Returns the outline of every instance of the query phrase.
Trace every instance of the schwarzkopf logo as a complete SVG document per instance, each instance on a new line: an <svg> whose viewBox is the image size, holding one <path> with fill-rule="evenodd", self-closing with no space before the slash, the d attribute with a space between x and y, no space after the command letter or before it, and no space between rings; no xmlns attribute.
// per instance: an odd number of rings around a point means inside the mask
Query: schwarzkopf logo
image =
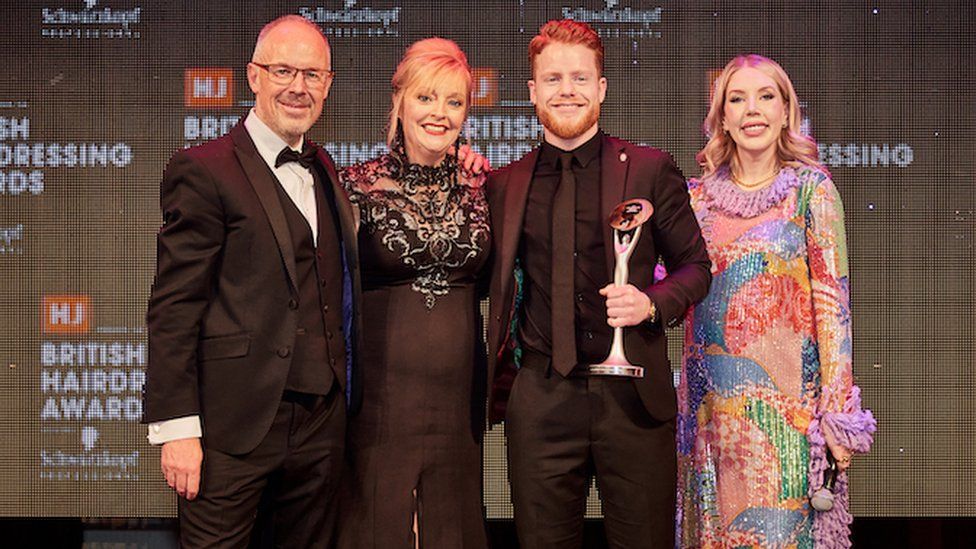
<svg viewBox="0 0 976 549"><path fill-rule="evenodd" d="M106 6L98 7L98 0L81 0L82 8L74 10L67 8L41 8L42 36L49 38L68 39L72 38L87 39L140 39L140 32L130 27L140 22L142 7L121 10Z"/></svg>
<svg viewBox="0 0 976 549"><path fill-rule="evenodd" d="M399 36L399 17L401 9L398 5L392 8L376 9L367 6L357 7L358 0L343 0L343 9L332 10L321 7L299 7L298 13L310 21L319 25L327 36L343 38L370 37L392 37Z"/></svg>
<svg viewBox="0 0 976 549"><path fill-rule="evenodd" d="M625 38L629 39L646 38L660 38L662 32L651 27L660 23L663 9L659 7L648 9L625 7L619 8L619 0L604 0L605 8L598 10L593 10L582 7L562 7L562 17L582 22L590 23L602 38Z"/></svg>

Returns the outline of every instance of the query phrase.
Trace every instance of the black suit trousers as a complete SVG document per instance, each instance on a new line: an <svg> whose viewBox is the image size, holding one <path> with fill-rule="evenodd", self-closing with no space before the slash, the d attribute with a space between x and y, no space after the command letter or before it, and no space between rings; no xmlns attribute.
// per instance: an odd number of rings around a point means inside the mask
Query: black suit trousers
<svg viewBox="0 0 976 549"><path fill-rule="evenodd" d="M676 477L675 420L661 422L652 418L638 395L633 381L625 378L572 376L564 378L550 367L548 357L527 352L510 394L505 422L508 441L508 461L516 525L521 549L578 548L582 546L583 520L591 476L595 474L602 503L608 546L615 548L673 548Z"/></svg>
<svg viewBox="0 0 976 549"><path fill-rule="evenodd" d="M204 436L204 458L200 494L192 502L179 497L181 547L297 547L308 548L331 547L336 526L337 492L342 468L345 443L346 409L345 396L335 382L327 396L286 393L279 406L270 431L254 451L241 455L234 455L208 448Z"/></svg>

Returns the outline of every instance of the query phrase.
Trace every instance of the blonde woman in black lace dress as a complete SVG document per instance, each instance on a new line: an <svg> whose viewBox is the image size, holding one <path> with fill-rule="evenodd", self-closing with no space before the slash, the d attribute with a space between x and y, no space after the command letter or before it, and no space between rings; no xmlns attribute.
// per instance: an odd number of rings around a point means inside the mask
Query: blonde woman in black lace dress
<svg viewBox="0 0 976 549"><path fill-rule="evenodd" d="M388 140L392 152L344 170L340 177L360 215L359 248L363 278L363 408L349 419L349 462L340 528L341 548L483 548L487 546L482 508L480 440L483 422L483 375L479 366L480 328L476 283L490 250L490 232L482 176L466 176L453 152L470 105L472 78L465 54L450 40L431 38L417 42L408 48L392 79L393 91Z"/></svg>

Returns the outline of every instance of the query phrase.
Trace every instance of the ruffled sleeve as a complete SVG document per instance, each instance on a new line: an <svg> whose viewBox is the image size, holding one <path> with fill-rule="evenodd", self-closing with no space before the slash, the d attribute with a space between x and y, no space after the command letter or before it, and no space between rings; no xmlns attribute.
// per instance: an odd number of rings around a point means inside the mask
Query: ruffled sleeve
<svg viewBox="0 0 976 549"><path fill-rule="evenodd" d="M843 208L839 194L829 177L822 172L810 170L806 175L800 198L804 201L807 228L806 235L815 328L820 365L821 389L815 415L808 429L807 437L810 443L809 488L811 496L822 486L828 466L824 429L833 433L839 445L859 453L867 452L872 444L876 423L870 411L862 408L859 388L853 384L849 274ZM816 512L813 531L816 548L844 549L851 546L849 526L852 520L848 507L848 490L846 474L838 478L834 491L834 507L828 512Z"/></svg>

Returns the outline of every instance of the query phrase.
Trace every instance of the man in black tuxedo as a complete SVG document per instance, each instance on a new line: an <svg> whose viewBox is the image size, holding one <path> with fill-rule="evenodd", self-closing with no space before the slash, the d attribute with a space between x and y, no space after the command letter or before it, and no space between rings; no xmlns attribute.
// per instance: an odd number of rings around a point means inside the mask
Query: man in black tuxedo
<svg viewBox="0 0 976 549"><path fill-rule="evenodd" d="M322 547L330 545L335 522L335 502L344 449L347 404L354 410L359 387L355 384L359 287L355 222L351 206L341 190L331 157L303 137L319 117L333 77L329 45L318 27L294 14L270 22L260 33L246 74L256 102L245 120L220 139L174 154L165 172L160 190L163 225L158 234L157 272L148 310L149 362L143 403L151 443L162 445L161 466L168 483L177 493L183 547L246 546L260 530L262 540L289 547Z"/></svg>
<svg viewBox="0 0 976 549"><path fill-rule="evenodd" d="M688 307L706 295L710 282L710 263L682 176L667 153L610 137L598 130L599 112L608 85L603 72L603 48L599 37L587 24L563 19L546 23L528 47L533 71L528 90L545 133L542 146L488 178L488 195L492 220L494 260L490 291L489 356L490 410L493 421L505 419L510 479L518 535L522 549L580 547L589 478L596 473L610 546L673 548L676 471L675 432L676 403L663 328L680 323ZM632 198L644 198L654 207L630 259L630 285L611 285L614 261L609 215L619 203ZM624 348L629 361L644 368L643 378L591 375L587 366L601 362L609 353L613 327L624 327ZM656 283L652 277L659 258L665 262L669 276ZM520 357L521 368L515 371L513 357Z"/></svg>

